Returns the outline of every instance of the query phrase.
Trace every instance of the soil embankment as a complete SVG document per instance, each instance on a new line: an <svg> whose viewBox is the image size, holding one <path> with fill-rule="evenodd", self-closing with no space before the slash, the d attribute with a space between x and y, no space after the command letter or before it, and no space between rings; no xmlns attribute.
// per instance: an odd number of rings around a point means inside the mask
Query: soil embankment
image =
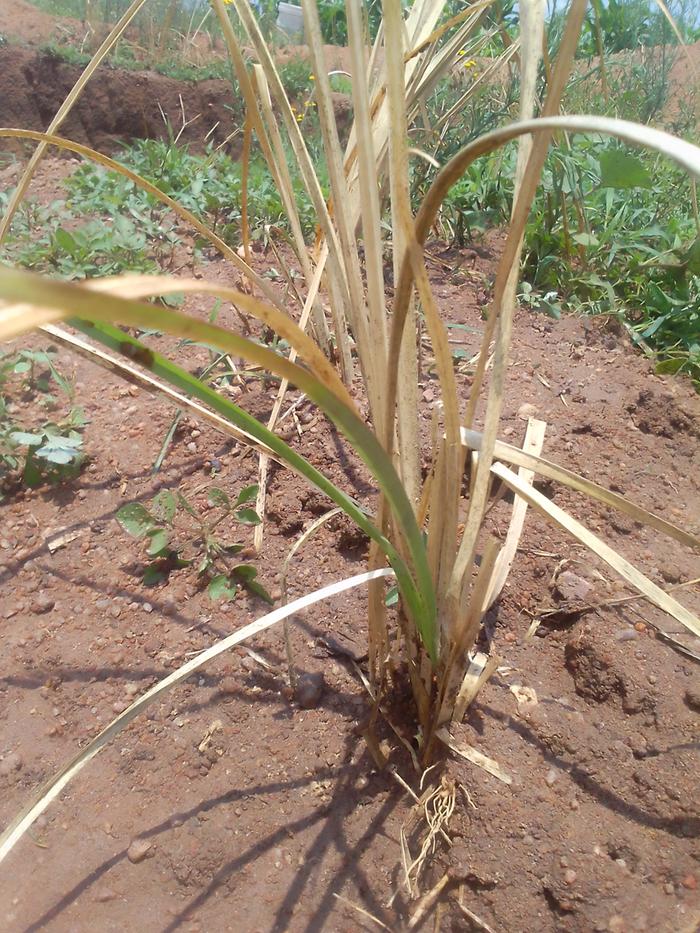
<svg viewBox="0 0 700 933"><path fill-rule="evenodd" d="M215 144L223 143L237 128L236 103L230 83L220 79L186 83L149 71L138 72L103 67L92 79L63 125L61 135L103 151L113 151L122 141L134 138L167 137L172 130L176 135L186 121L180 141L200 146L205 138ZM0 126L45 130L81 73L81 67L69 64L46 52L38 52L17 46L0 47ZM1 148L11 150L19 148L6 139Z"/></svg>

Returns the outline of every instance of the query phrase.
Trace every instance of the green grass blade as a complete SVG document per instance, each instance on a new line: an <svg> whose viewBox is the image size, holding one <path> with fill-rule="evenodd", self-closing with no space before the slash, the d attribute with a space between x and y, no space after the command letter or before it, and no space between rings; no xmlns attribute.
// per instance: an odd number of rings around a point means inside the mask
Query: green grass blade
<svg viewBox="0 0 700 933"><path fill-rule="evenodd" d="M94 327L119 321L130 326L155 328L175 335L201 341L256 362L297 386L327 414L371 471L390 504L397 529L402 536L415 574L415 581L393 547L372 525L372 534L394 567L413 622L420 633L433 661L437 662L436 600L423 540L412 507L392 463L374 434L332 391L305 369L279 355L232 332L174 311L126 299L104 292L98 295L82 286L43 278L20 270L0 266L0 298L26 304L0 309L0 338L14 336L58 319L77 317ZM308 471L309 465L275 436L249 415L237 409L236 423L288 460L291 453L296 459L296 468ZM167 361L119 330L113 332L114 348L150 371L155 364L165 365ZM202 400L201 391L210 390L192 377L189 390ZM323 484L335 493L331 498L344 508L348 502L338 500L336 488L323 477ZM166 380L175 375L173 369L161 373ZM360 526L370 534L365 517ZM314 471L314 483L322 474Z"/></svg>

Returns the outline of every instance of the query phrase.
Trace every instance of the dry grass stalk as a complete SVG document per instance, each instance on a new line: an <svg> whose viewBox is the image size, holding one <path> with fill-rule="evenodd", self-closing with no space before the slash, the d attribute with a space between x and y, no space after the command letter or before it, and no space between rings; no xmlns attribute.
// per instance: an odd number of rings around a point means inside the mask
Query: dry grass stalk
<svg viewBox="0 0 700 933"><path fill-rule="evenodd" d="M524 228L554 131L609 133L630 144L652 146L700 176L700 149L654 129L602 118L555 116L573 61L586 0L573 0L558 54L549 70L546 96L536 120L535 78L542 48L544 2L539 0L521 6L522 32L518 53L506 42L521 71L521 122L486 134L462 150L439 171L414 219L408 195L408 126L424 108L425 99L478 25L486 3L477 3L451 36L439 30L445 0L416 0L405 18L399 0L385 0L385 22L368 57L358 5L347 4L356 121L343 152L339 142L327 78L319 66L317 101L332 194L326 202L309 150L248 0L237 0L235 11L259 62L250 73L222 0L213 0L247 108L246 140L254 135L290 214L291 237L307 284L300 328L288 315L266 281L208 228L152 185L98 153L52 135L4 129L0 136L31 139L41 144L24 175L27 181L46 143L72 151L125 175L207 236L265 298L176 279L129 277L83 286L47 281L17 270L0 269L0 336L9 337L71 317L109 347L114 323L154 326L173 334L206 340L295 384L320 406L366 463L382 492L376 517L369 516L352 499L265 427L230 404L224 409L234 424L296 469L340 506L372 540L368 583L391 573L380 565L389 560L399 583L398 633L388 630L382 591L376 582L369 591L370 688L378 711L395 678L406 671L413 691L422 755L430 756L435 739L504 782L511 782L498 763L453 739L443 726L465 709L496 663L473 653L484 611L500 591L518 545L525 505L516 506L504 550L484 539L483 522L494 477L594 551L630 583L691 632L700 633L700 622L685 608L531 486L531 473L537 470L634 516L694 548L698 539L585 480L540 459L532 435L524 452L497 441ZM422 249L448 191L476 159L514 140L519 141L514 204L468 403L462 412L449 342L432 294ZM269 325L287 340L305 366L233 333L145 302L143 298L176 291L215 294ZM421 487L414 457L402 459L417 446L416 408L409 390L418 367L415 301L422 307L442 395L441 430L433 431L428 476ZM0 858L67 781L100 749L93 744L61 773L3 837ZM318 219L318 239L311 251L302 240L283 133ZM146 369L157 370L221 412L216 395L132 339L120 339L132 354L141 351ZM391 199L395 292L391 318L387 318L383 276L385 240L380 223L387 191ZM433 797L426 854L443 830L450 801L447 793ZM324 61L315 2L303 1L315 69ZM347 387L353 376L355 351L372 424L370 431ZM321 295L327 296L340 363L340 373L329 359ZM489 363L493 361L482 431L474 432L473 424ZM415 927L448 883L443 879L422 899L410 922ZM465 525L460 525L462 474L468 457L473 464ZM99 61L95 60L58 113L64 118ZM121 716L100 737L102 744L124 726ZM428 854L406 862L413 878ZM285 391L280 391L271 424L279 417ZM315 341L304 331L309 320L314 324ZM519 466L519 476L498 460ZM416 761L416 749L403 738Z"/></svg>

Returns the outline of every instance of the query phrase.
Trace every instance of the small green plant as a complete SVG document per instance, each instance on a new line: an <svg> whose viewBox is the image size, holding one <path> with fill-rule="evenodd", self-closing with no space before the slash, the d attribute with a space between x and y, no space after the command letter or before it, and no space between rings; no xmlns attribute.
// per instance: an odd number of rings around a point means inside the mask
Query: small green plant
<svg viewBox="0 0 700 933"><path fill-rule="evenodd" d="M324 41L330 44L343 45L347 44L347 23L344 0L328 0L323 4L319 6L319 18Z"/></svg>
<svg viewBox="0 0 700 933"><path fill-rule="evenodd" d="M84 68L89 62L91 57L90 53L82 50L73 45L51 41L41 46L40 50L46 55L58 61Z"/></svg>
<svg viewBox="0 0 700 933"><path fill-rule="evenodd" d="M151 273L158 271L158 264L150 253L148 238L141 225L137 225L127 217L119 216L112 222L94 219L71 231L62 226L33 242L26 242L17 258L18 262L25 267L53 273L62 278L79 279L117 274L124 271ZM164 229L161 235L168 235Z"/></svg>
<svg viewBox="0 0 700 933"><path fill-rule="evenodd" d="M510 178L514 161L510 158L506 160L495 158L485 166L472 166L452 189L444 202L442 220L448 229L450 237L455 245L462 247L473 238L474 232L483 233L487 229L496 225L507 213L511 192Z"/></svg>
<svg viewBox="0 0 700 933"><path fill-rule="evenodd" d="M21 349L13 354L0 355L0 484L0 496L17 481L28 487L36 487L45 482L57 483L66 481L77 475L86 459L81 431L87 422L82 409L72 407L65 417L54 420L43 420L37 425L26 424L25 419L19 417L20 409L8 396L21 393L25 399L35 401L44 409L56 409L59 400L52 392L53 385L70 397L72 393L70 384L55 366L53 351Z"/></svg>
<svg viewBox="0 0 700 933"><path fill-rule="evenodd" d="M202 220L206 220L215 232L231 245L238 246L240 242L242 186L241 166L226 155L209 147L203 155L191 154L187 148L166 140L137 140L123 149L118 158L121 163L157 186L165 193ZM172 237L167 228L168 211L151 195L136 187L130 179L86 162L67 181L68 205L71 210L84 213L109 213L123 211L138 219L140 235L146 235L152 245L159 238ZM261 238L267 225L286 227L284 205L278 189L264 163L256 157L249 166L248 191L253 238ZM314 213L300 178L293 180L303 231L308 237L314 229Z"/></svg>
<svg viewBox="0 0 700 933"><path fill-rule="evenodd" d="M199 511L180 491L161 490L151 501L149 508L138 502L132 502L119 509L116 515L117 521L128 534L145 542L148 561L143 577L144 585L154 585L164 581L173 570L196 565L199 578L206 582L208 595L214 600L234 598L241 586L268 602L272 601L267 591L257 580L257 569L250 563L236 563L234 559L244 548L243 544L221 536L222 526L227 521L227 533L231 532L231 526L253 526L261 523L257 512L247 504L257 499L258 486L252 485L244 488L233 501L221 487L211 487L208 492L207 501L214 515L213 519Z"/></svg>
<svg viewBox="0 0 700 933"><path fill-rule="evenodd" d="M72 396L72 388L69 381L61 374L55 364L55 351L50 348L46 350L20 349L15 354L5 355L0 353L0 383L1 385L10 373L22 377L22 388L31 393L42 392L41 403L46 406L55 404L56 400L51 393L52 381L68 396Z"/></svg>

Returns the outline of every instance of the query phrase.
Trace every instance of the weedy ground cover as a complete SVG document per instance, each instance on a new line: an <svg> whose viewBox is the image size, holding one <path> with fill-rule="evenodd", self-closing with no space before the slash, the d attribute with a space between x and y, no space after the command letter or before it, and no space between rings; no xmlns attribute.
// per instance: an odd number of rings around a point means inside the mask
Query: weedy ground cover
<svg viewBox="0 0 700 933"><path fill-rule="evenodd" d="M631 151L603 137L554 140L525 232L522 297L531 308L557 317L563 310L616 316L642 350L658 354L659 372L683 372L698 380L700 290L697 256L700 245L694 182L662 157ZM582 61L566 87L565 102L567 109L659 123L669 99L669 71L680 50L663 46L657 49L640 49L592 63ZM443 235L460 247L507 219L513 192L514 152L497 152L470 167L445 197L440 217ZM437 131L422 138L434 157L441 163L454 154L461 141L478 135L487 123L501 123L512 107L516 83L504 81L483 87L469 102L467 113L450 113L456 93L447 86L437 90L428 109ZM668 120L675 132L696 141L696 88L674 89L674 111ZM413 191L415 202L424 194L436 171L426 164L414 168ZM476 80L488 65L467 61Z"/></svg>
<svg viewBox="0 0 700 933"><path fill-rule="evenodd" d="M430 765L444 746L475 761L475 750L456 745L450 733L499 663L483 623L509 576L528 507L533 507L599 557L629 585L691 633L700 634L699 620L679 601L531 484L536 471L696 550L697 537L592 481L541 458L545 424L531 422L523 450L497 439L521 261L528 248L526 225L541 181L552 136L591 134L649 148L699 176L700 150L688 142L649 127L607 117L556 116L571 70L586 3L574 0L544 85L537 87L544 33L544 5L526 3L520 12L518 120L482 133L450 156L412 204L409 161L426 156L409 145L409 131L424 117L424 103L457 58L480 41L481 6L441 21L445 4L417 0L405 15L398 0L389 0L371 53L358 5L346 5L355 123L346 144L338 136L329 77L324 72L320 13L313 0L303 3L326 177L319 177L317 149L307 140L301 116L286 92L253 8L244 0L229 11L222 0L212 0L247 109L240 198L240 247L234 250L200 211L206 184L192 196L185 192L175 164L156 178L56 136L62 118L81 90L79 86L46 134L6 129L0 134L39 142L36 154L8 206L1 232L5 234L46 144L74 151L116 172L188 222L248 280L245 290L185 277L132 275L92 278L80 285L6 266L0 270L0 335L9 339L36 327L49 327L68 343L77 339L58 324L64 320L90 340L81 347L99 363L132 374L135 362L145 380L186 409L195 399L227 434L253 446L260 457L255 512L264 517L270 457L293 469L347 515L370 542L368 573L329 586L251 623L179 668L128 707L60 772L1 836L0 853L3 857L62 788L109 741L162 694L232 646L315 601L357 585L368 584L366 680L376 717L395 696L411 696L411 730L395 729L418 768ZM517 155L501 163L509 179L504 202L482 200L488 209L508 211L508 231L494 280L466 403L462 401L447 329L438 314L422 250L456 184L481 181L474 167L517 140ZM380 493L371 512L274 430L290 384L318 406L366 466ZM303 281L290 310L251 265L251 147L254 138L285 210L290 240ZM269 419L261 422L185 367L182 354L157 350L129 331L147 330L201 343L266 370L281 380ZM279 337L273 345L150 300L176 295L214 297L255 319ZM430 342L441 400L428 444L423 444L418 419L419 336ZM508 531L501 541L489 533L485 520L495 483L517 496ZM76 198L101 198L112 181L86 172L76 184ZM310 245L294 185L299 177L315 216L315 237ZM622 160L631 158L607 147L598 154L598 188ZM169 547L169 529L156 517L138 526L158 549ZM578 251L597 248L593 226L571 235ZM387 613L386 582L397 582L396 609ZM470 209L471 193L463 188L454 216ZM568 216L564 209L558 222L553 212L550 233L564 231ZM451 812L453 794L435 791L437 803ZM459 99L465 107L479 86L470 81ZM258 60L250 67L243 53L243 34ZM393 267L393 295L387 301L386 265ZM564 169L552 189L569 195ZM493 41L501 26L489 24L485 39ZM371 725L366 740L380 762ZM426 905L419 904L412 921L418 923ZM486 762L491 771L504 778L497 763Z"/></svg>
<svg viewBox="0 0 700 933"><path fill-rule="evenodd" d="M37 486L43 482L61 482L76 476L86 459L81 432L86 422L82 409L75 407L65 410L73 395L71 385L55 366L55 350L37 350L22 349L0 354L0 500L19 483L29 487ZM40 410L45 416L32 423L25 422L24 411L28 401L38 402Z"/></svg>

